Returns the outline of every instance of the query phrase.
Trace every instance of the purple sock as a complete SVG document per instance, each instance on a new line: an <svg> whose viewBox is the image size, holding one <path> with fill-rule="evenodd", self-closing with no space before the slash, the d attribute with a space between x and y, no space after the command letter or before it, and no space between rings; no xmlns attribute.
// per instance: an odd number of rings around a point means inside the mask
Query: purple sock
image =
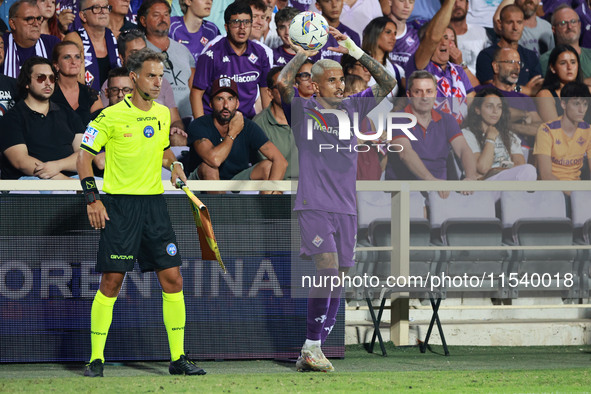
<svg viewBox="0 0 591 394"><path fill-rule="evenodd" d="M330 282L331 282L330 278L338 275L338 269L325 269L318 271L314 279L313 286L310 288L307 307L307 339L314 340L321 340L322 337L323 327L326 320L329 308L331 292ZM322 285L326 282L327 286Z"/></svg>
<svg viewBox="0 0 591 394"><path fill-rule="evenodd" d="M336 318L340 304L342 289L342 287L338 287L332 291L327 314L327 317L322 330L321 340L323 344L332 330L336 322Z"/></svg>

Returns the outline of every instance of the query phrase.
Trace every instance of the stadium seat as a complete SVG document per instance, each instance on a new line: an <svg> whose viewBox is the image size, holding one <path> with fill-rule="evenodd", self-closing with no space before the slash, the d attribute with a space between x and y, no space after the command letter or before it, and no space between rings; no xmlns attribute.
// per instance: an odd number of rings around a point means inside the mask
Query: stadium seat
<svg viewBox="0 0 591 394"><path fill-rule="evenodd" d="M504 232L504 243L511 245L530 246L553 245L573 245L573 224L566 214L565 195L559 191L539 191L537 192L502 192L501 197L501 216ZM511 297L524 296L524 292L528 296L558 294L564 299L578 298L579 292L579 284L575 250L525 250L513 252L509 266L509 276L513 275L519 279L518 283L509 284L512 292ZM565 283L565 275L573 275L573 285L568 287ZM539 279L546 279L547 286L542 284L535 286ZM536 283L531 283L532 278Z"/></svg>
<svg viewBox="0 0 591 394"><path fill-rule="evenodd" d="M444 246L502 246L502 229L500 220L495 216L495 198L493 192L476 192L470 195L464 195L454 192L450 193L449 197L444 199L439 196L438 192L429 192L428 201L430 213L429 218L432 231L432 243ZM442 289L443 296L450 291L460 296L470 295L487 296L495 298L507 298L508 292L498 280L499 275L505 274L506 268L507 252L503 250L455 250L442 253L441 263L437 267L435 274L439 276L443 275L451 277L467 275L481 279L479 286L474 286L475 282L469 283L462 282L462 286Z"/></svg>

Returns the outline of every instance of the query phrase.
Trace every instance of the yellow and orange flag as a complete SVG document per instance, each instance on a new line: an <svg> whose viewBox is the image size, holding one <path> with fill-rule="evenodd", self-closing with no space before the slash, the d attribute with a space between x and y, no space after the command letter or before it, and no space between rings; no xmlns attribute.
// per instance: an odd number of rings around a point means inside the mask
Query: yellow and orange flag
<svg viewBox="0 0 591 394"><path fill-rule="evenodd" d="M192 193L184 182L179 179L178 178L177 183L187 195L190 201L194 220L197 228L201 251L203 260L217 260L217 261L225 274L227 271L221 257L211 222L211 221L207 207Z"/></svg>

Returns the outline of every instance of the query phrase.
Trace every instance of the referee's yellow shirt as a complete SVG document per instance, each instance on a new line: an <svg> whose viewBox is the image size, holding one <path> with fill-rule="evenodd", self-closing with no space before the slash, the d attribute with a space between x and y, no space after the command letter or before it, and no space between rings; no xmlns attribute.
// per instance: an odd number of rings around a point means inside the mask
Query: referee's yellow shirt
<svg viewBox="0 0 591 394"><path fill-rule="evenodd" d="M110 194L143 195L149 195L160 194L164 191L161 178L163 153L170 145L169 139L170 125L170 112L168 108L154 101L149 111L140 110L131 103L130 94L125 99L117 104L104 109L88 126L83 137L81 148L95 156L104 147L106 152L103 191Z"/></svg>

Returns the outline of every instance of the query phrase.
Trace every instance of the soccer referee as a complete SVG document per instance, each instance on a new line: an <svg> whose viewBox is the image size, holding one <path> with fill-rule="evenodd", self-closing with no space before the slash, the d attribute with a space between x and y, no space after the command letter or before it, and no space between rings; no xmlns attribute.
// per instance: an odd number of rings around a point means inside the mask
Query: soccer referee
<svg viewBox="0 0 591 394"><path fill-rule="evenodd" d="M126 273L133 270L136 258L142 271L155 271L163 291L163 319L166 327L172 360L169 367L170 374L202 375L206 373L184 355L185 304L182 290L183 280L180 271L181 259L163 195L163 188L161 180L161 167L171 168L171 183L178 178L187 181L180 163L175 161L175 155L169 150L170 112L168 108L153 101L159 96L163 73L163 55L144 48L128 58L127 64L134 87L133 93L117 104L104 109L88 126L82 140L81 150L77 160L77 168L86 200L88 217L92 227L101 231L96 269L102 273L100 285L93 302L91 313L91 337L92 353L83 375L90 377L103 376L104 348L113 313L113 307ZM99 196L91 166L92 159L104 146L106 154L102 201Z"/></svg>

